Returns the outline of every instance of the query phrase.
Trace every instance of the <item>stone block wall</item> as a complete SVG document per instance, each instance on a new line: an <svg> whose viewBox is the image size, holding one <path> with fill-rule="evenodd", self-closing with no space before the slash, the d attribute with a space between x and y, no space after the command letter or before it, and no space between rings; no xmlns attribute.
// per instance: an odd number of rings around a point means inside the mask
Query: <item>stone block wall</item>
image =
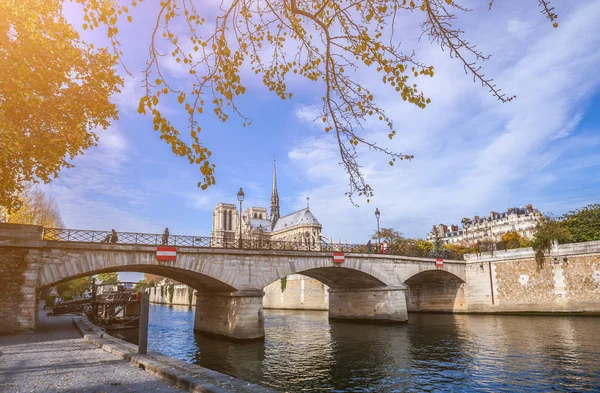
<svg viewBox="0 0 600 393"><path fill-rule="evenodd" d="M407 300L407 308L409 312L451 312L466 311L467 307L465 295L465 284L460 280L449 275L430 273L432 274L424 274L420 277L405 282L409 289L406 294Z"/></svg>
<svg viewBox="0 0 600 393"><path fill-rule="evenodd" d="M303 275L295 274L287 277L286 288L282 293L280 279L264 288L265 294L263 300L263 308L268 309L313 310L329 310L329 296L328 287L319 281Z"/></svg>
<svg viewBox="0 0 600 393"><path fill-rule="evenodd" d="M0 286L3 294L0 298L0 333L5 334L9 334L19 330L18 320L14 317L19 313L19 308L22 298L21 287L24 281L24 272L26 269L25 257L27 253L26 249L11 248L13 249L4 250L0 255Z"/></svg>
<svg viewBox="0 0 600 393"><path fill-rule="evenodd" d="M262 298L264 294L262 291L242 291L233 293L199 293L196 306L194 330L200 332L242 340L248 340L264 338L264 319L262 303Z"/></svg>
<svg viewBox="0 0 600 393"><path fill-rule="evenodd" d="M11 245L3 247L0 253L0 286L1 290L0 303L0 334L11 334L27 332L31 332L35 329L37 317L38 292L39 248L42 244L43 227L34 225L12 224L0 223L0 245Z"/></svg>
<svg viewBox="0 0 600 393"><path fill-rule="evenodd" d="M542 265L538 264L531 249L510 250L493 254L471 255L467 256L467 286L468 312L549 312L600 313L600 242L582 243L557 246L545 259ZM491 264L491 278L489 268Z"/></svg>
<svg viewBox="0 0 600 393"><path fill-rule="evenodd" d="M405 289L383 288L375 288L371 289L354 289L330 291L330 301L329 318L334 319L359 320L374 322L406 322L408 319Z"/></svg>
<svg viewBox="0 0 600 393"><path fill-rule="evenodd" d="M195 290L192 290L192 300L190 304L190 299L189 297L190 289L187 285L179 284L175 286L174 284L172 301L170 301L169 289L168 285L161 286L157 286L150 289L150 303L159 304L189 306L195 306L196 302Z"/></svg>

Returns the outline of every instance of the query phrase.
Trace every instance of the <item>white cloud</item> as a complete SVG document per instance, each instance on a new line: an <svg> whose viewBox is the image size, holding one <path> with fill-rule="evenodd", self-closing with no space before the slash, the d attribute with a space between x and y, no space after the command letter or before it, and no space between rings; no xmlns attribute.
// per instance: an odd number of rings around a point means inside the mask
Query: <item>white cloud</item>
<svg viewBox="0 0 600 393"><path fill-rule="evenodd" d="M488 62L486 70L497 77L496 83L508 94L516 94L518 99L508 104L501 104L462 73L458 62L449 59L437 48L421 47L419 53L436 65L436 77L419 83L433 99L432 105L423 111L404 103L387 90L379 87L368 72L363 73L366 82L375 87L375 94L397 125L400 134L388 145L397 151L415 154L415 160L388 168L386 158L365 150L361 155L361 162L376 193L371 204L362 203L361 209L353 209L343 195L347 177L337 164L339 160L334 137L309 138L289 152L290 161L311 181L297 197L298 203L308 194L326 232L336 238L342 234L354 241L363 241L376 225L372 212L377 206L382 212L382 227L391 226L411 236L424 236L433 224L444 222L458 224L462 217L516 205L536 203L534 189L551 186L561 178L545 170L561 156L545 154L553 143L565 144L582 119L581 104L598 88L600 77L595 71L600 67L600 52L590 49L600 47L600 32L595 25L600 18L600 1L594 1L561 14L561 28L553 29L546 24L530 26L535 33L529 34L529 25L514 20L508 24L508 31L519 36L529 35L530 40L516 40L510 48L501 30L494 36L481 25L482 34L474 27L468 30L483 47L500 48L499 60ZM295 110L296 117L302 122L310 120L311 106ZM374 126L368 136L385 144L385 132ZM499 13L498 20L506 17Z"/></svg>
<svg viewBox="0 0 600 393"><path fill-rule="evenodd" d="M154 228L159 229L147 219L137 213L146 203L146 195L126 180L126 170L133 154L126 138L117 126L112 126L105 130L97 130L100 140L98 146L90 148L83 156L76 157L74 161L75 168L61 171L59 178L45 187L56 199L67 227L105 229L114 227L122 230L139 231L141 227L147 230Z"/></svg>

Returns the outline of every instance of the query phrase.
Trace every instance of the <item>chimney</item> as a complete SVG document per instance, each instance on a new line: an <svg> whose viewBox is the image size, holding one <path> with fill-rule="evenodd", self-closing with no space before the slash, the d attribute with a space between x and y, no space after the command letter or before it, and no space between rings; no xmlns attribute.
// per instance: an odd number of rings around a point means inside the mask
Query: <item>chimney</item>
<svg viewBox="0 0 600 393"><path fill-rule="evenodd" d="M528 204L525 206L528 211L531 212L533 211L533 207L532 204Z"/></svg>

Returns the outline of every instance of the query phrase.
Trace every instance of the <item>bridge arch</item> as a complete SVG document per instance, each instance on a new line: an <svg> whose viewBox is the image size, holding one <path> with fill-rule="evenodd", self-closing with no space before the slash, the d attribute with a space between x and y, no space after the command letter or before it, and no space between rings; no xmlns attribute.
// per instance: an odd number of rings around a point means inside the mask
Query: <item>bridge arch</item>
<svg viewBox="0 0 600 393"><path fill-rule="evenodd" d="M408 312L453 312L466 310L465 291L465 280L459 276L451 272L441 269L420 271L404 281L408 288L406 294L407 300L407 308Z"/></svg>
<svg viewBox="0 0 600 393"><path fill-rule="evenodd" d="M233 292L237 290L228 284L206 275L193 271L170 267L165 267L153 265L137 265L135 266L125 266L101 268L87 271L81 273L61 275L57 277L53 275L50 282L45 281L40 284L39 291L74 279L103 273L122 272L127 272L148 273L168 278L182 283L198 291L213 292Z"/></svg>
<svg viewBox="0 0 600 393"><path fill-rule="evenodd" d="M276 268L265 272L262 276L257 278L256 287L261 290L276 281L293 274L301 274L315 279L333 289L351 288L358 289L398 286L397 278L392 276L386 266L364 260L360 258L346 256L345 262L341 264L334 264L331 256L328 252L326 256L318 255L299 255L295 258L285 257L278 263Z"/></svg>
<svg viewBox="0 0 600 393"><path fill-rule="evenodd" d="M160 275L183 283L195 289L210 292L230 292L238 290L234 286L209 271L204 271L197 265L174 264L157 261L155 252L147 252L143 250L127 251L116 249L63 249L45 250L31 256L40 264L39 276L39 287L43 289L71 279L106 272L136 272Z"/></svg>

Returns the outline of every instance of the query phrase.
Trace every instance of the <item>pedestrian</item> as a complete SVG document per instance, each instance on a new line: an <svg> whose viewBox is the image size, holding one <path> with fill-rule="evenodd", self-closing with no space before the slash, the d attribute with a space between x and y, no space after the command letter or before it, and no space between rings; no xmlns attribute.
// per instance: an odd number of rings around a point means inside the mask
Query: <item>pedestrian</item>
<svg viewBox="0 0 600 393"><path fill-rule="evenodd" d="M368 240L367 245L367 249L368 253L371 253L371 249L372 245L371 240Z"/></svg>
<svg viewBox="0 0 600 393"><path fill-rule="evenodd" d="M384 254L385 254L388 247L387 241L384 240L381 244L381 253Z"/></svg>
<svg viewBox="0 0 600 393"><path fill-rule="evenodd" d="M110 242L113 243L117 243L118 241L118 237L117 232L113 229L111 229L111 238Z"/></svg>
<svg viewBox="0 0 600 393"><path fill-rule="evenodd" d="M107 234L105 238L100 242L102 243L109 243L111 239L111 234Z"/></svg>
<svg viewBox="0 0 600 393"><path fill-rule="evenodd" d="M168 226L163 233L162 238L162 245L168 245L169 237L169 231Z"/></svg>

